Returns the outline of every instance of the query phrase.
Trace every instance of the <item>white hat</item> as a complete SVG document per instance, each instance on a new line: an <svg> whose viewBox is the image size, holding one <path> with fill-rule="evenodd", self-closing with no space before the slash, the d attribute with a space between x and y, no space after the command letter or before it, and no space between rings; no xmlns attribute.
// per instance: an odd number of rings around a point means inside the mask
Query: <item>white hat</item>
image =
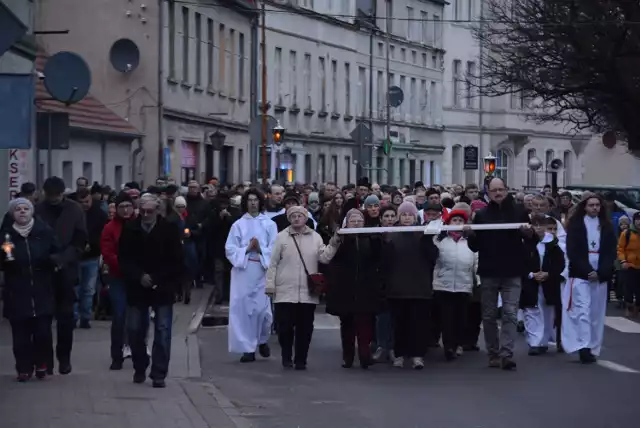
<svg viewBox="0 0 640 428"><path fill-rule="evenodd" d="M175 198L174 205L176 207L186 207L187 205L186 200L183 196L179 196Z"/></svg>

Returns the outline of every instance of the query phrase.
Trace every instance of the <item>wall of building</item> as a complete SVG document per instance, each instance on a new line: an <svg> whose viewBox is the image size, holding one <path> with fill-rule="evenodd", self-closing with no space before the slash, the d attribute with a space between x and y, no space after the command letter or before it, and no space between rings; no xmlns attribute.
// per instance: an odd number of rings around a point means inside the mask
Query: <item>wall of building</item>
<svg viewBox="0 0 640 428"><path fill-rule="evenodd" d="M630 154L624 144L619 143L611 149L606 148L600 141L595 141L586 147L582 161L584 165L584 171L581 182L583 184L608 185L635 186L640 186L640 159Z"/></svg>
<svg viewBox="0 0 640 428"><path fill-rule="evenodd" d="M574 148L576 138L589 141L590 135L574 136L565 125L549 123L541 124L527 119L526 114L531 112L527 101L517 96L509 96L480 99L472 85L467 84L468 79L477 80L481 77L479 64L480 48L473 36L468 21L477 20L481 12L481 2L470 2L466 0L452 0L445 6L444 47L447 53L444 63L443 120L446 130L444 137L446 147L443 158L444 181L460 183L480 182L483 171L463 171L463 148L467 145L479 147L480 159L491 152L497 155L500 164L499 173L504 175L510 187L521 188L526 186L539 187L551 181L544 168L536 173L530 172L527 166L531 156L536 156L546 164L549 159L560 158L567 163L559 178L560 185L581 181L583 168L582 159Z"/></svg>

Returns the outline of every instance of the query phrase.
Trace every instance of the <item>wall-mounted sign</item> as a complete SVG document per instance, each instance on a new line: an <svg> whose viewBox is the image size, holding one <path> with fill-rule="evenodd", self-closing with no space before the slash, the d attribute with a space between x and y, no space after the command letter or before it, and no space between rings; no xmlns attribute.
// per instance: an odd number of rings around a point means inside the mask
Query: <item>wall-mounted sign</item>
<svg viewBox="0 0 640 428"><path fill-rule="evenodd" d="M479 152L477 147L469 145L469 146L464 147L464 158L463 165L464 163L463 170L478 170L479 166Z"/></svg>

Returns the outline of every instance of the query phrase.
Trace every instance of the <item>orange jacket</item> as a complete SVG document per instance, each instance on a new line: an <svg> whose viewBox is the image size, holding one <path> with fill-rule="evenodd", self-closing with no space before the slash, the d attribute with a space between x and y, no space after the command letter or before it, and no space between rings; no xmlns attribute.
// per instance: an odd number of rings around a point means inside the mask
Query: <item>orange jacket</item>
<svg viewBox="0 0 640 428"><path fill-rule="evenodd" d="M621 233L618 243L618 250L617 248L618 259L621 263L625 262L630 264L633 269L640 269L640 234L636 231L630 231L629 239L627 245L627 230Z"/></svg>

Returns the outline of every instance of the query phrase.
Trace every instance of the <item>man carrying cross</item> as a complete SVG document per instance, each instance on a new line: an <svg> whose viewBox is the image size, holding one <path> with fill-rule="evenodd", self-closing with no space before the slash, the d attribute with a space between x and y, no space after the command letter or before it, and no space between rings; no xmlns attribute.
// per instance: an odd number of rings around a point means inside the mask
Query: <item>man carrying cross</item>
<svg viewBox="0 0 640 428"><path fill-rule="evenodd" d="M478 253L478 274L481 278L482 315L485 341L489 355L489 367L511 370L516 368L513 356L517 325L517 313L521 289L521 279L526 270L525 259L526 250L524 239L532 239L534 233L530 227L524 226L519 230L488 230L475 232L468 228L468 245L471 250ZM492 178L487 185L490 201L487 207L476 212L473 224L528 223L530 219L524 208L516 204L512 197L508 194L505 182L500 178ZM498 312L498 294L502 297L502 327L498 336L497 316Z"/></svg>

